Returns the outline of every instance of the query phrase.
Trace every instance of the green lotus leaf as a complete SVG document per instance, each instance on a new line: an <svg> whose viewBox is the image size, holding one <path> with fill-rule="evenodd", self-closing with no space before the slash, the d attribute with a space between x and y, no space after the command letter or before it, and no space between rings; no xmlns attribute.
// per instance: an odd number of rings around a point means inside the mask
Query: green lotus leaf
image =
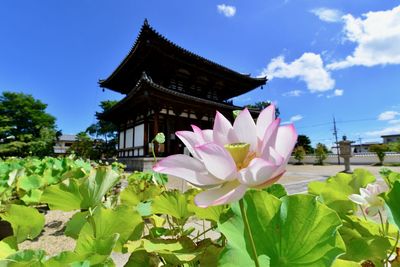
<svg viewBox="0 0 400 267"><path fill-rule="evenodd" d="M376 179L369 171L362 169L355 169L353 174L339 173L334 176L330 177L324 182L317 181L308 183L308 193L315 195L319 195L321 201L329 207L333 209L339 213L339 215L346 214L353 212L357 210L357 205L349 200L348 196L352 194L359 194L359 189L362 187L366 187L369 183L373 183Z"/></svg>
<svg viewBox="0 0 400 267"><path fill-rule="evenodd" d="M194 204L195 203L190 203L188 207L188 210L194 213L198 219L201 219L210 220L214 222L218 222L220 217L223 213L227 211L227 206L225 205L216 206L212 206L205 208L199 207Z"/></svg>
<svg viewBox="0 0 400 267"><path fill-rule="evenodd" d="M79 189L83 199L83 201L81 204L81 208L85 209L90 207L94 207L101 202L104 195L120 180L120 175L109 166L107 167L103 166L105 167L100 167L91 171L89 175L83 182Z"/></svg>
<svg viewBox="0 0 400 267"><path fill-rule="evenodd" d="M263 190L274 196L278 198L280 198L287 195L287 192L284 186L280 184L272 184L271 186L267 187L264 189Z"/></svg>
<svg viewBox="0 0 400 267"><path fill-rule="evenodd" d="M66 228L64 232L65 235L73 238L76 239L79 237L79 233L80 233L83 227L87 222L87 220L88 212L86 211L84 212L78 212L74 214L71 218L66 224Z"/></svg>
<svg viewBox="0 0 400 267"><path fill-rule="evenodd" d="M360 263L352 261L348 261L340 259L336 259L333 264L332 267L362 267L362 265Z"/></svg>
<svg viewBox="0 0 400 267"><path fill-rule="evenodd" d="M204 249L204 252L198 257L199 265L201 266L212 267L216 267L218 266L218 262L219 256L223 249L223 247L218 245L214 243L209 239L208 238L201 241L197 244L198 248L202 250Z"/></svg>
<svg viewBox="0 0 400 267"><path fill-rule="evenodd" d="M50 209L55 210L69 211L76 210L81 208L81 202L84 200L79 191L79 186L77 181L73 179L66 180L67 181L54 185L47 187L44 191L41 198L41 202L49 204Z"/></svg>
<svg viewBox="0 0 400 267"><path fill-rule="evenodd" d="M165 192L155 198L152 203L152 214L166 214L171 216L175 218L180 224L184 224L187 219L194 214L188 208L189 199L187 194L183 194L177 190Z"/></svg>
<svg viewBox="0 0 400 267"><path fill-rule="evenodd" d="M20 178L18 177L23 177L25 173L25 169L23 168L17 168L19 169L15 169L10 172L9 171L7 183L8 186L12 186L16 180L17 181Z"/></svg>
<svg viewBox="0 0 400 267"><path fill-rule="evenodd" d="M46 260L46 254L44 250L22 250L10 255L5 259L4 260L0 260L0 266L15 267L29 266L30 267L40 267L45 266L44 263Z"/></svg>
<svg viewBox="0 0 400 267"><path fill-rule="evenodd" d="M79 179L84 178L87 174L83 168L75 168L73 169L68 171L62 174L62 177L61 175L60 180L71 179Z"/></svg>
<svg viewBox="0 0 400 267"><path fill-rule="evenodd" d="M0 241L0 259L3 259L10 255L15 253L18 249L16 237L14 236L10 236L5 238Z"/></svg>
<svg viewBox="0 0 400 267"><path fill-rule="evenodd" d="M33 189L28 192L27 192L20 198L24 203L28 205L38 203L40 202L43 191L39 189Z"/></svg>
<svg viewBox="0 0 400 267"><path fill-rule="evenodd" d="M64 251L57 255L52 257L45 262L45 266L48 267L57 267L70 266L74 266L79 267L77 266L84 267L82 266L89 267L90 265L90 261L86 261L86 255L80 255L75 252L71 251Z"/></svg>
<svg viewBox="0 0 400 267"><path fill-rule="evenodd" d="M23 176L19 178L17 184L18 188L22 189L25 191L29 191L33 189L37 189L41 187L45 184L44 181L41 176L37 175L31 175L29 176Z"/></svg>
<svg viewBox="0 0 400 267"><path fill-rule="evenodd" d="M130 256L128 262L123 266L128 267L154 267L159 266L160 262L159 258L154 254L146 252L144 249L138 249L140 250L135 250Z"/></svg>
<svg viewBox="0 0 400 267"><path fill-rule="evenodd" d="M93 215L93 219L95 227L95 231L87 218L79 234L79 238L84 235L99 238L105 238L118 232L119 238L113 250L121 252L123 244L125 244L127 240L135 240L140 238L143 231L143 221L140 215L130 207L124 206L118 206L115 210L97 207ZM80 215L78 220L81 220L82 215Z"/></svg>
<svg viewBox="0 0 400 267"><path fill-rule="evenodd" d="M221 215L227 211L228 207L227 205L211 206L210 206L206 208L198 207L194 202L194 196L200 192L200 190L194 189L190 189L185 192L186 197L187 195L188 203L188 210L193 213L194 213L197 218L200 219L210 220L214 222L218 222Z"/></svg>
<svg viewBox="0 0 400 267"><path fill-rule="evenodd" d="M345 251L344 243L337 230L341 225L341 220L334 211L317 201L312 195L290 195L279 199L263 191L248 191L243 199L259 262L261 266L270 266L291 267L310 266L321 267L330 266L337 257ZM218 228L226 237L228 242L219 259L219 266L254 266L254 260L248 234L245 230L239 206L236 202L232 207L232 215L225 220L219 222Z"/></svg>
<svg viewBox="0 0 400 267"><path fill-rule="evenodd" d="M382 237L380 230L380 224L377 223L371 220L362 219L356 216L344 216L342 219L343 225L339 230L340 233L346 245L347 250L345 254L341 256L341 259L358 262L369 261L373 262L377 266L382 266L382 260L386 258L391 249L394 244L396 234L395 227L391 226L389 228L389 235L393 237L393 242L391 243L389 238Z"/></svg>
<svg viewBox="0 0 400 267"><path fill-rule="evenodd" d="M391 219L392 219L399 229L400 229L400 181L395 181L392 188L384 197L386 203L390 210L390 214L389 215Z"/></svg>
<svg viewBox="0 0 400 267"><path fill-rule="evenodd" d="M74 251L79 255L84 255L86 260L90 261L91 265L102 263L109 260L112 251L117 243L120 234L116 233L109 236L95 237L88 235L80 235L77 241L76 246Z"/></svg>
<svg viewBox="0 0 400 267"><path fill-rule="evenodd" d="M38 236L41 232L44 226L45 220L43 214L39 213L36 209L29 207L14 204L6 205L4 212L0 213L0 217L4 220L9 222L12 227L14 235L19 243L27 239L33 239Z"/></svg>
<svg viewBox="0 0 400 267"><path fill-rule="evenodd" d="M143 181L143 187L140 186L136 184L131 184L124 189L121 193L120 196L121 203L125 205L131 206L135 206L141 202L143 202L148 201L153 199L157 196L161 194L162 191L160 187L156 185L152 184L148 184Z"/></svg>
<svg viewBox="0 0 400 267"><path fill-rule="evenodd" d="M150 240L144 239L142 240L143 248L149 253L155 253L160 256L169 264L174 266L179 265L193 261L200 255L204 252L197 248L196 250L196 246L192 240L186 237L183 237L178 239L154 239Z"/></svg>
<svg viewBox="0 0 400 267"><path fill-rule="evenodd" d="M43 193L41 201L48 204L51 209L57 209L65 211L69 211L79 209L95 208L102 200L104 196L115 184L119 180L120 176L109 167L100 167L96 169L93 169L88 177L84 178L79 181L75 179L70 179L66 180L61 183L47 187Z"/></svg>

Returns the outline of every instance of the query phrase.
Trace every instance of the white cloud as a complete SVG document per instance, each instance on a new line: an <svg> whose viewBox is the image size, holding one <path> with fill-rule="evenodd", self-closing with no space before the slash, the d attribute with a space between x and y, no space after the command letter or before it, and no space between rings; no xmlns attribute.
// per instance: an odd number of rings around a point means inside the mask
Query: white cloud
<svg viewBox="0 0 400 267"><path fill-rule="evenodd" d="M289 91L282 94L282 96L287 97L297 97L304 93L303 91L299 90L291 90L293 91Z"/></svg>
<svg viewBox="0 0 400 267"><path fill-rule="evenodd" d="M389 124L400 124L400 119L396 119L388 121Z"/></svg>
<svg viewBox="0 0 400 267"><path fill-rule="evenodd" d="M396 116L400 115L400 113L395 111L384 111L386 112L383 112L378 116L378 120L385 121L390 120L394 120Z"/></svg>
<svg viewBox="0 0 400 267"><path fill-rule="evenodd" d="M381 130L366 132L366 135L369 136L378 136L387 135L396 134L400 134L400 124L392 127L388 127Z"/></svg>
<svg viewBox="0 0 400 267"><path fill-rule="evenodd" d="M237 7L224 4L219 4L221 5L217 5L217 8L218 12L222 14L227 17L233 17L236 13L236 8Z"/></svg>
<svg viewBox="0 0 400 267"><path fill-rule="evenodd" d="M354 17L350 14L343 16L345 39L356 44L356 46L352 54L347 56L344 60L334 62L328 65L327 68L332 70L337 69L341 69L353 66L365 66L369 67L377 65L396 64L400 64L400 5L390 10L364 13L361 17Z"/></svg>
<svg viewBox="0 0 400 267"><path fill-rule="evenodd" d="M336 9L322 8L318 8L310 10L310 12L319 17L320 20L327 22L340 22L343 15L341 11Z"/></svg>
<svg viewBox="0 0 400 267"><path fill-rule="evenodd" d="M340 89L335 89L333 93L333 94L327 96L327 98L338 97L338 96L342 96L344 92L344 90Z"/></svg>
<svg viewBox="0 0 400 267"><path fill-rule="evenodd" d="M334 96L342 96L344 92L344 90L340 89L335 89L334 94Z"/></svg>
<svg viewBox="0 0 400 267"><path fill-rule="evenodd" d="M299 114L298 115L292 116L289 121L291 122L295 122L303 119L303 116Z"/></svg>
<svg viewBox="0 0 400 267"><path fill-rule="evenodd" d="M308 88L310 92L322 92L334 89L335 84L335 80L332 79L329 72L325 68L321 57L319 54L311 53L304 53L301 57L297 59L290 63L286 63L284 56L280 56L272 59L266 68L264 68L260 76L267 76L270 80L274 78L298 78L306 83Z"/></svg>

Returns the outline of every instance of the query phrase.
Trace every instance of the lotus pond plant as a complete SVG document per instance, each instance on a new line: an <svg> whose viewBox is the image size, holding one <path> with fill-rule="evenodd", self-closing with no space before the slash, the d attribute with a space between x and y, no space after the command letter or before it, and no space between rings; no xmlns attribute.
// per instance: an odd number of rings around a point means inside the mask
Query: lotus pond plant
<svg viewBox="0 0 400 267"><path fill-rule="evenodd" d="M213 129L201 129L192 125L193 131L180 131L176 133L193 156L176 155L163 159L154 166L154 172L121 173L121 165L106 166L70 159L8 159L0 163L0 223L7 223L12 232L7 235L0 235L0 266L115 266L113 255L127 254L125 266L133 267L180 266L230 267L234 266L281 267L370 267L394 267L400 265L399 235L400 217L400 174L387 169L381 172L385 185L366 170L356 168L352 174L339 173L322 181L313 181L308 184L308 192L289 195L283 186L277 183L284 172L297 137L293 125L280 125L280 119L275 118L275 109L273 105L260 113L255 122L247 109L238 112L233 125L221 114L217 113ZM73 212L72 218L61 229L75 244L75 249L50 255L41 249L20 249L20 243L40 236L45 223L45 214L37 206L52 210ZM168 188L166 175L181 178L195 186L184 192ZM160 133L153 141L159 143L165 142L164 136Z"/></svg>

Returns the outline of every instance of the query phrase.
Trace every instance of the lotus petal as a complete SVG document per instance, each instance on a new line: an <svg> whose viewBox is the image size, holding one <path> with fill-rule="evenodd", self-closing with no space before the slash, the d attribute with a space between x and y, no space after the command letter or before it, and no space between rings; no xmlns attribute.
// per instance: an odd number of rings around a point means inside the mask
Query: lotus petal
<svg viewBox="0 0 400 267"><path fill-rule="evenodd" d="M227 144L236 143L238 142L238 139L235 133L231 124L222 114L217 111L214 123L213 130L213 141L221 146L223 146Z"/></svg>
<svg viewBox="0 0 400 267"><path fill-rule="evenodd" d="M239 142L242 143L246 143L250 144L250 151L256 151L257 145L257 132L256 125L250 113L246 107L245 109L241 111L235 120L233 126L234 131Z"/></svg>
<svg viewBox="0 0 400 267"><path fill-rule="evenodd" d="M238 179L241 184L244 184L250 187L256 186L264 183L273 177L274 172L278 169L279 165L276 165L270 162L264 160L260 158L254 158L250 163L248 167L243 169L239 171Z"/></svg>
<svg viewBox="0 0 400 267"><path fill-rule="evenodd" d="M220 187L207 190L200 193L196 195L194 200L197 206L202 207L221 205L233 202L238 200L242 198L246 191L247 186L239 184L236 180L225 184Z"/></svg>
<svg viewBox="0 0 400 267"><path fill-rule="evenodd" d="M364 205L368 204L368 203L364 198L357 194L351 194L349 197L350 200L357 204Z"/></svg>
<svg viewBox="0 0 400 267"><path fill-rule="evenodd" d="M186 155L178 154L177 155L173 155L166 158L157 163L153 168L154 171L166 174L186 180L186 181L195 185L201 186L216 185L223 182L209 174L203 163L199 160Z"/></svg>
<svg viewBox="0 0 400 267"><path fill-rule="evenodd" d="M198 146L194 149L201 157L206 168L210 173L219 179L227 181L228 180L232 180L236 179L236 165L234 161L228 151L222 147L214 143L210 143Z"/></svg>
<svg viewBox="0 0 400 267"><path fill-rule="evenodd" d="M264 138L265 132L270 125L275 119L275 105L271 104L260 113L258 117L256 127L257 125L257 136L260 140Z"/></svg>

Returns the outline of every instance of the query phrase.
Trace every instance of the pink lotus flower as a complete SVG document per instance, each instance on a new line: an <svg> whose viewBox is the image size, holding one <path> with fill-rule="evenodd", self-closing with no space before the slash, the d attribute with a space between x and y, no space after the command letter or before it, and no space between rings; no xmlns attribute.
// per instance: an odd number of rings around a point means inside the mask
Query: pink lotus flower
<svg viewBox="0 0 400 267"><path fill-rule="evenodd" d="M297 134L293 125L279 126L281 119L275 119L275 106L271 105L260 113L256 124L247 108L240 112L233 125L221 114L217 112L214 123L213 130L204 130L192 125L193 131L178 131L176 134L186 146L193 157L185 155L172 155L160 161L152 170L183 179L192 184L206 190L195 196L195 203L201 207L224 204L236 201L242 198L248 188L263 188L277 181L285 173L285 168L297 139Z"/></svg>
<svg viewBox="0 0 400 267"><path fill-rule="evenodd" d="M384 200L380 197L378 195L383 192L381 188L378 184L368 184L366 188L360 188L360 194L353 194L349 196L349 199L355 203L361 205L367 215L372 216L374 216L383 208L384 204Z"/></svg>

